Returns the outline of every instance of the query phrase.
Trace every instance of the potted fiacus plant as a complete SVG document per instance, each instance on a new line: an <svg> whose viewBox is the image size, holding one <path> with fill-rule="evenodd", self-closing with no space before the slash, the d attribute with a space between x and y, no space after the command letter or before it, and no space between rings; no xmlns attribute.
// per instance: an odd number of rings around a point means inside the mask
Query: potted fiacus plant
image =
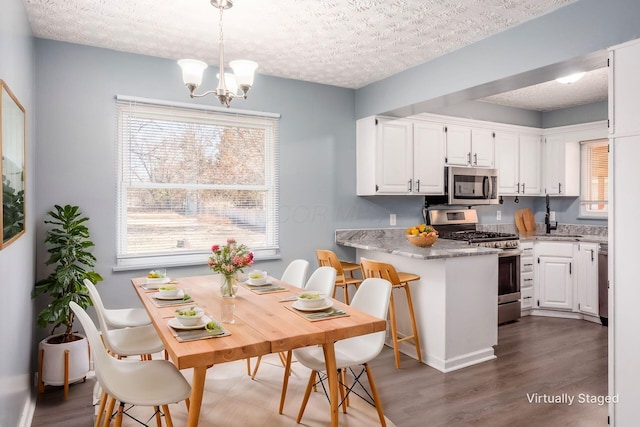
<svg viewBox="0 0 640 427"><path fill-rule="evenodd" d="M43 328L53 324L52 335L40 342L39 391L43 391L45 384L65 386L65 397L67 396L69 383L84 379L89 371L88 343L85 337L73 331L74 313L68 306L72 300L85 309L92 303L83 280L88 279L95 283L102 280L101 276L92 269L97 259L87 250L95 245L90 239L89 230L85 224L89 219L83 216L78 206L67 205L63 207L55 205L54 209L46 213L50 219L43 221L53 227L48 230L45 242L49 246L48 251L50 255L45 264L56 266L48 277L37 282L33 290L32 298L46 293L52 300L39 313L37 319L38 325ZM53 335L57 328L63 326L63 333Z"/></svg>

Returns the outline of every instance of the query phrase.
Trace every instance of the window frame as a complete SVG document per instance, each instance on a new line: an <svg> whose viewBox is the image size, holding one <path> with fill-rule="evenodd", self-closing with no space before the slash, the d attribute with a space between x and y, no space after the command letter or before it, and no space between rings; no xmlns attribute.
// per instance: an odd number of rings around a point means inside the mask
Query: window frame
<svg viewBox="0 0 640 427"><path fill-rule="evenodd" d="M265 160L265 185L268 194L266 210L267 222L267 241L272 243L260 248L251 248L256 260L276 259L280 257L279 238L279 114L216 107L118 95L116 99L117 119L118 127L116 139L118 172L116 213L117 217L116 232L116 264L113 271L148 268L199 265L205 265L210 254L210 250L200 249L170 253L156 253L132 254L124 253L122 243L127 237L127 191L132 187L123 179L125 164L125 144L124 133L122 129L123 105L134 105L181 110L186 110L193 115L201 111L209 116L213 113L221 122L240 119L251 123L252 117L255 122L262 121L261 125L272 135L266 139ZM210 184L195 184L185 183L177 186L181 188L191 188L197 186L201 189L217 186ZM167 184L169 188L177 184Z"/></svg>
<svg viewBox="0 0 640 427"><path fill-rule="evenodd" d="M587 219L598 219L607 220L609 215L609 193L608 189L609 185L609 179L610 165L608 165L607 178L607 200L603 201L607 207L605 211L598 212L588 209L588 205L593 204L593 201L587 201L586 192L591 180L591 174L589 169L587 147L600 146L609 146L609 141L607 137L601 137L597 138L580 140L580 180L579 217ZM609 151L607 148L607 154Z"/></svg>

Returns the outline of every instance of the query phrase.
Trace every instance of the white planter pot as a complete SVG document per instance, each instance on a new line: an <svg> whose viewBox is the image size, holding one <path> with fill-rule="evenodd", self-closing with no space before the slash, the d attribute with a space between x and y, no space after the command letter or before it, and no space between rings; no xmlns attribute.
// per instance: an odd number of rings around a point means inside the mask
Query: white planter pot
<svg viewBox="0 0 640 427"><path fill-rule="evenodd" d="M73 334L83 338L69 343L51 344L48 341L55 336L48 337L39 343L39 349L44 351L44 355L42 363L42 372L40 372L41 380L44 384L57 386L64 385L65 381L64 374L64 368L65 364L64 359L65 350L69 350L69 366L68 383L72 383L84 379L87 375L89 371L89 355L88 342L85 336L78 334Z"/></svg>

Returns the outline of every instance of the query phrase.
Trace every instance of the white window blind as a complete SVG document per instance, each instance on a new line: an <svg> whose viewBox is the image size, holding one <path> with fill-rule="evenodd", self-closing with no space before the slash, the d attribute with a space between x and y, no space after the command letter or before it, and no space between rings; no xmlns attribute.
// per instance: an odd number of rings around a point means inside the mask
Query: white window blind
<svg viewBox="0 0 640 427"><path fill-rule="evenodd" d="M585 216L600 217L606 217L608 213L608 139L599 139L597 140L585 141L581 142L581 174L582 178L581 193L581 215Z"/></svg>
<svg viewBox="0 0 640 427"><path fill-rule="evenodd" d="M259 259L278 254L278 116L209 107L195 107L118 96L117 100L119 163L117 268L205 263L213 243L221 244L231 237L248 246Z"/></svg>

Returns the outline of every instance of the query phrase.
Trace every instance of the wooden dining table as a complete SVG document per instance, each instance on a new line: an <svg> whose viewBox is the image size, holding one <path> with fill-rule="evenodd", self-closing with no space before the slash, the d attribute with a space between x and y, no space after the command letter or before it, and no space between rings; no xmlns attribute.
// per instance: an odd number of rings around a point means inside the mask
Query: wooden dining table
<svg viewBox="0 0 640 427"><path fill-rule="evenodd" d="M177 306L158 307L154 302L153 291L145 289L146 277L132 279L133 286L149 315L155 328L163 342L171 360L179 370L193 368L193 373L187 427L196 427L199 420L207 369L217 364L314 345L323 345L329 384L331 426L338 426L338 381L334 343L343 339L385 330L387 321L369 315L346 305L336 300L332 300L334 307L346 311L346 316L312 321L302 316L291 307L294 301L281 301L298 293L302 290L275 279L271 282L285 289L279 292L260 294L241 284L233 301L235 307L234 324L220 323L231 335L181 343L176 339L167 323L174 315ZM191 304L204 308L207 315L218 321L222 318L222 307L227 301L220 294L220 275L215 274L202 276L175 278L178 288L189 289L193 300Z"/></svg>

